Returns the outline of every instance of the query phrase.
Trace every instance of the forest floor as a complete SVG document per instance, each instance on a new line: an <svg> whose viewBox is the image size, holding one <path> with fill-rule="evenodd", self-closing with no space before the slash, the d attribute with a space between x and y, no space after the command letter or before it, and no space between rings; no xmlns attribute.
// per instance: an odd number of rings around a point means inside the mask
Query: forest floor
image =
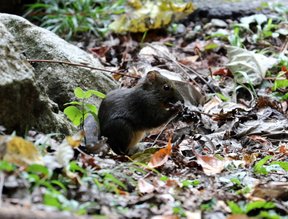
<svg viewBox="0 0 288 219"><path fill-rule="evenodd" d="M112 151L104 155L90 155L84 152L85 147L77 134L68 140L59 141L48 135L30 131L27 137L34 145L42 147L51 163L46 166L37 164L22 169L1 161L1 175L3 192L2 197L4 207L0 211L1 219L13 214L22 218L28 218L32 215L36 218L48 217L53 218L147 218L160 219L195 218L227 218L231 219L260 218L288 218L288 93L288 59L287 55L288 39L287 6L270 5L251 15L238 15L218 17L192 16L182 22L174 24L168 29L148 31L144 38L142 34L112 35L104 40L95 39L89 36L84 37L79 41L73 43L95 55L107 69L125 72L130 75L139 75L138 68L155 67L178 74L182 81L188 83L186 91L193 87L200 93L201 97L197 104L188 104L183 112L169 124L150 133L143 141L153 144L153 147L131 157L115 155ZM135 84L135 78L113 75L121 84L128 87ZM57 156L68 162L67 168L60 168L52 165ZM56 210L72 212L74 216L54 214ZM145 55L151 55L147 62L140 53L146 48ZM23 206L16 212L11 212L10 206ZM172 149L168 138L173 134ZM188 96L196 93L185 91ZM70 144L80 146L71 149ZM15 139L16 143L24 140ZM46 210L44 217L41 210Z"/></svg>

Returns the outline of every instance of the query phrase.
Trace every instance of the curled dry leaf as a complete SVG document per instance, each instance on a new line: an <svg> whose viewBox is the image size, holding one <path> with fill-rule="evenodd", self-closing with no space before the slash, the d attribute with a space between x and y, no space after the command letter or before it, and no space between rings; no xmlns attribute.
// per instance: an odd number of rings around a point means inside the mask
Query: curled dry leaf
<svg viewBox="0 0 288 219"><path fill-rule="evenodd" d="M155 168L163 165L168 159L170 155L172 150L171 139L170 137L166 147L159 150L153 154L148 165L149 168Z"/></svg>
<svg viewBox="0 0 288 219"><path fill-rule="evenodd" d="M155 187L151 184L146 181L147 180L141 179L138 182L138 188L140 193L152 193L154 191Z"/></svg>

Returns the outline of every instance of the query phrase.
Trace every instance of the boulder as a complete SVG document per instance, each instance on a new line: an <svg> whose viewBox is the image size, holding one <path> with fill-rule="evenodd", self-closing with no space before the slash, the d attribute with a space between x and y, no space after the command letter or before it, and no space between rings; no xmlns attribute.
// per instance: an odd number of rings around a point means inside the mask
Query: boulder
<svg viewBox="0 0 288 219"><path fill-rule="evenodd" d="M0 97L1 101L0 108L0 125L3 125L9 131L17 130L22 133L34 127L37 130L45 133L54 132L59 132L67 134L71 131L71 126L61 111L64 109L64 104L73 100L74 96L73 91L75 87L80 87L83 89L94 89L106 93L118 86L111 76L105 73L86 68L54 63L36 63L29 64L26 59L40 59L71 62L76 63L84 63L97 68L103 68L98 60L90 54L67 42L48 30L38 27L21 17L14 15L0 13ZM100 101L95 98L92 102L98 105Z"/></svg>

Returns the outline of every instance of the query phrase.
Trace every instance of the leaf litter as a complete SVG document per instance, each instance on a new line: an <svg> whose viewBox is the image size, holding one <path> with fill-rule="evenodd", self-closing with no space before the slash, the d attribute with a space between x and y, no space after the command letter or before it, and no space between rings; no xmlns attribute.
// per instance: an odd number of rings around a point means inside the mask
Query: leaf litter
<svg viewBox="0 0 288 219"><path fill-rule="evenodd" d="M126 37L117 35L100 45L94 45L87 49L100 58L107 68L125 70L132 74L143 74L152 69L156 69L166 76L177 82L185 101L183 112L164 128L164 132L158 130L147 136L143 141L157 145L147 149L134 157L117 156L111 152L103 156L86 154L82 149L84 145L80 134L63 139L29 131L28 140L20 139L12 143L21 148L29 147L28 159L25 151L21 154L9 151L9 140L17 137L1 135L1 170L5 177L2 198L7 203L25 204L23 196L34 209L45 209L46 211L65 210L77 215L104 215L108 218L256 218L287 218L288 210L288 172L287 168L288 142L287 101L285 97L287 86L278 84L287 71L287 51L275 53L285 42L285 31L280 31L275 45L274 38L264 37L263 26L269 20L265 14L241 19L239 23L230 20L192 21L185 23L186 32L168 32L159 40L153 40L153 31L145 37L146 44L137 42L137 33ZM136 83L130 78L117 78L123 85ZM266 54L262 54L254 48L261 49L266 44ZM248 33L240 37L237 28ZM9 167L6 160L17 165ZM168 140L173 132L172 142ZM245 49L235 46L245 45ZM7 156L14 159L3 159Z"/></svg>

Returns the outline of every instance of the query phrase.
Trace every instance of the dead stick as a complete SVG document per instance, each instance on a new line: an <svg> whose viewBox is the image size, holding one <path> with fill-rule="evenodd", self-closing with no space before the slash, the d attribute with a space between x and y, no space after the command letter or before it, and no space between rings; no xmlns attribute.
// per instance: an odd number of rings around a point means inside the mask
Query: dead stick
<svg viewBox="0 0 288 219"><path fill-rule="evenodd" d="M95 70L103 71L116 74L133 78L139 79L141 77L139 76L129 75L127 74L115 71L113 71L101 68L94 67L83 64L78 63L74 63L65 61L53 60L45 60L31 59L27 59L27 61L31 63L35 62L50 63L64 64L74 66L87 68Z"/></svg>

